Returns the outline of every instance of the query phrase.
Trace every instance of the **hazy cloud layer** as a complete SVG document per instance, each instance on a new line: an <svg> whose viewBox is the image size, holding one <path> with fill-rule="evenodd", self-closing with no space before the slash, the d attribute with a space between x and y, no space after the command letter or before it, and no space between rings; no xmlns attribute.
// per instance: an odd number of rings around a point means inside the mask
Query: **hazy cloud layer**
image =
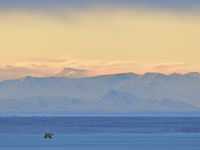
<svg viewBox="0 0 200 150"><path fill-rule="evenodd" d="M18 63L3 64L3 62L0 66L0 80L5 80L10 79L21 78L29 75L32 76L44 77L49 76L57 76L74 77L76 78L81 77L94 76L108 74L121 73L128 72L132 72L140 74L143 74L147 72L158 72L166 74L175 73L173 72L180 73L185 73L189 72L200 71L197 67L185 64L180 62L168 63L152 63L144 62L124 61L115 61L87 60L78 60L66 58L49 59L35 58L27 58L17 62Z"/></svg>
<svg viewBox="0 0 200 150"><path fill-rule="evenodd" d="M198 15L193 16L177 13L172 14L164 9L171 10L182 10L188 12L188 8L198 8L200 4L200 0L117 0L41 0L31 0L27 1L21 0L0 0L0 32L2 36L0 36L0 80L19 78L29 75L42 77L49 76L60 76L79 77L128 72L133 72L141 74L148 72L159 72L168 74L173 72L184 73L194 71L199 71L199 42L200 24ZM149 9L146 7L159 8L158 12L153 9ZM16 58L12 59L12 56L22 56L25 58ZM64 53L68 53L73 57L63 56ZM57 13L62 16L66 16L61 19L57 17ZM134 11L128 8L139 8ZM89 11L83 12L82 7ZM40 13L41 11L47 13L45 15ZM63 57L56 58L59 54ZM96 7L89 7L94 5ZM140 9L141 6L145 8ZM70 10L70 15L68 9Z"/></svg>
<svg viewBox="0 0 200 150"><path fill-rule="evenodd" d="M43 7L53 6L60 5L65 5L77 7L81 7L93 5L103 4L108 5L112 5L129 6L141 5L159 7L176 8L183 8L200 4L200 1L198 0L72 0L47 0L30 0L26 1L22 0L0 0L0 5L1 7L16 8L35 8L39 9Z"/></svg>

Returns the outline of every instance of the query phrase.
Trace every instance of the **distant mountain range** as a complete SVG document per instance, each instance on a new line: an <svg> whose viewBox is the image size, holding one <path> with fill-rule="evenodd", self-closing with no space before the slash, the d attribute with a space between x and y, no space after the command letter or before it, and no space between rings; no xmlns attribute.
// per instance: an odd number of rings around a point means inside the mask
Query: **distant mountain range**
<svg viewBox="0 0 200 150"><path fill-rule="evenodd" d="M171 115L175 114L180 115L200 115L200 73L176 74L165 75L158 73L147 73L143 75L140 75L132 73L126 73L122 74L105 75L95 77L79 78L55 77L40 78L29 76L21 79L9 80L0 82L0 116L27 115L103 115Z"/></svg>

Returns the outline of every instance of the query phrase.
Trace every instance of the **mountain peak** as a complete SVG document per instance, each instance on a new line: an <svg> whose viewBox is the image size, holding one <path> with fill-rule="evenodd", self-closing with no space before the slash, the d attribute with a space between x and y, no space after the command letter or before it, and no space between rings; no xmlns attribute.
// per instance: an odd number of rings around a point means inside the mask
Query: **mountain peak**
<svg viewBox="0 0 200 150"><path fill-rule="evenodd" d="M63 77L78 78L87 77L88 75L88 71L83 69L70 68L64 67L64 68L54 76L59 77Z"/></svg>
<svg viewBox="0 0 200 150"><path fill-rule="evenodd" d="M200 77L200 73L196 72L190 72L183 75L186 75L184 76L195 77Z"/></svg>
<svg viewBox="0 0 200 150"><path fill-rule="evenodd" d="M29 75L19 80L21 81L21 82L25 80L29 80L33 78L33 77Z"/></svg>
<svg viewBox="0 0 200 150"><path fill-rule="evenodd" d="M146 73L142 76L154 77L163 76L167 76L165 74L153 72L148 72Z"/></svg>
<svg viewBox="0 0 200 150"><path fill-rule="evenodd" d="M30 76L27 76L23 79L28 79L33 78L33 77L29 75Z"/></svg>

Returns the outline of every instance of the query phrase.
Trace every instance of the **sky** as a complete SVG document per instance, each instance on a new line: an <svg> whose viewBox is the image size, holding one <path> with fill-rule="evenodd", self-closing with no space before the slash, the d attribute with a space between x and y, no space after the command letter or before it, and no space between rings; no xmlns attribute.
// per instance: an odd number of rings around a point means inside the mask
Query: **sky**
<svg viewBox="0 0 200 150"><path fill-rule="evenodd" d="M200 72L200 43L200 13L199 9L200 5L200 0L100 0L41 0L0 0L0 80L19 78L29 75L42 77L55 75L64 72L63 69L72 68L71 70L80 72L80 70L87 71L87 76L127 72L132 72L142 74L149 72L158 72L167 74L174 73Z"/></svg>

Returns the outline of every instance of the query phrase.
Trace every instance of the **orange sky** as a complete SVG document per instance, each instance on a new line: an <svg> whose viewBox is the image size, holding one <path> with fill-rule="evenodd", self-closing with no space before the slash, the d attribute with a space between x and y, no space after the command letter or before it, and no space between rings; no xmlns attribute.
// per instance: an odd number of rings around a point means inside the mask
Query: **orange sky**
<svg viewBox="0 0 200 150"><path fill-rule="evenodd" d="M198 12L192 13L182 13L174 11L169 11L158 9L156 10L144 8L140 9L128 9L118 8L108 9L101 6L96 8L81 11L73 10L67 11L63 8L59 11L53 14L25 10L21 11L1 12L0 15L0 69L0 79L7 79L29 75L38 76L46 76L53 75L60 71L65 67L69 67L89 70L91 75L95 75L125 72L133 72L138 73L153 72L170 73L175 72L184 73L194 71L200 72L200 46L199 42L200 38L200 21Z"/></svg>

